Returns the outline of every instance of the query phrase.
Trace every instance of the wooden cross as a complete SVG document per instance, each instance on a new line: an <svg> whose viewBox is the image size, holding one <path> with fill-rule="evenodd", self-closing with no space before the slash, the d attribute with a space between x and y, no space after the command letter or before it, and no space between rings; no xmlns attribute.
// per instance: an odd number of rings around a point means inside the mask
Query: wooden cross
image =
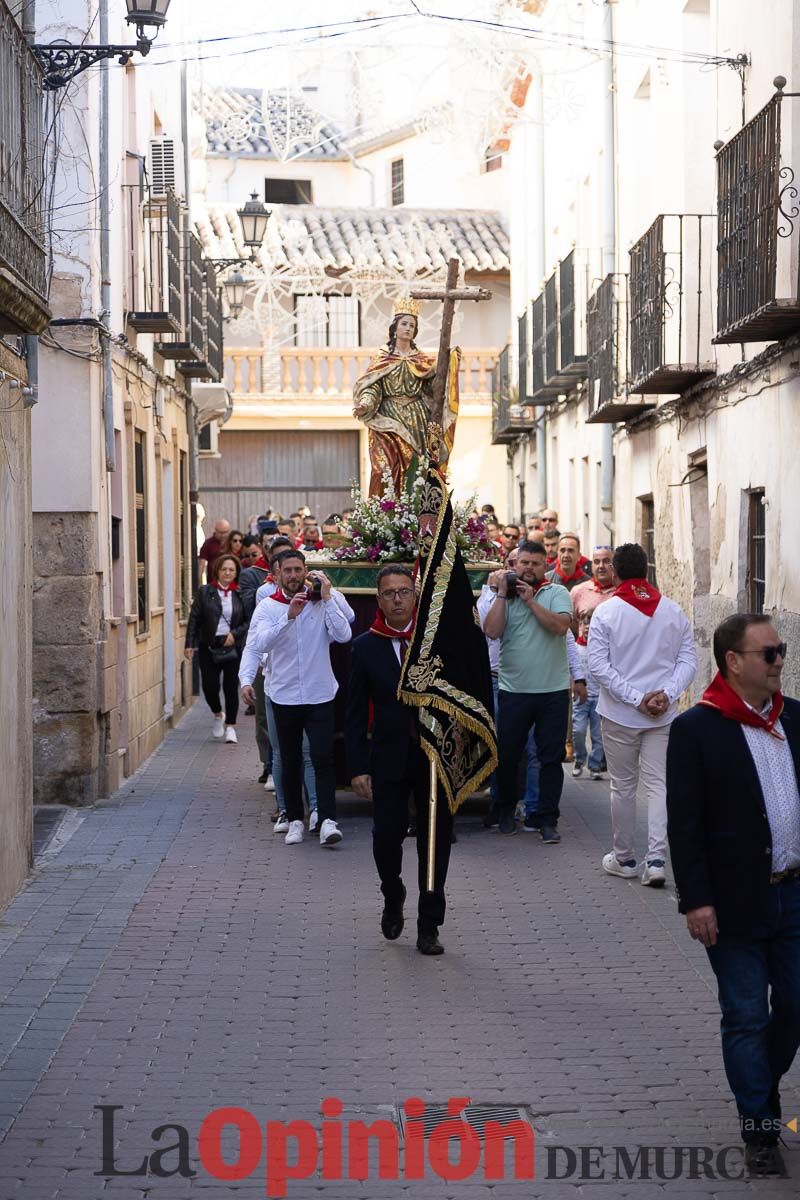
<svg viewBox="0 0 800 1200"><path fill-rule="evenodd" d="M413 289L410 294L414 299L439 300L443 301L443 313L437 363L432 392L431 422L441 429L442 426L447 375L449 367L450 339L456 302L460 300L472 300L476 302L491 299L492 292L482 287L457 287L461 262L457 257L449 260L445 289Z"/></svg>

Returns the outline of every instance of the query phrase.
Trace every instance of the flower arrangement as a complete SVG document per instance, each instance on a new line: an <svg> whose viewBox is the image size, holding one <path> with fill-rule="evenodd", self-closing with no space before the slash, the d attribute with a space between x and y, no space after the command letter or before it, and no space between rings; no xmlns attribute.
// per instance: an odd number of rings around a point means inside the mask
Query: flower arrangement
<svg viewBox="0 0 800 1200"><path fill-rule="evenodd" d="M355 509L348 525L352 542L335 550L331 557L338 561L358 561L378 564L389 562L413 562L417 554L417 539L419 530L420 494L425 481L425 474L420 472L407 489L397 496L389 471L384 473L384 494L379 497L365 497L355 481L350 487ZM486 534L483 521L473 515L475 496L453 506L457 543L465 559L472 561L489 561L497 558L498 551Z"/></svg>

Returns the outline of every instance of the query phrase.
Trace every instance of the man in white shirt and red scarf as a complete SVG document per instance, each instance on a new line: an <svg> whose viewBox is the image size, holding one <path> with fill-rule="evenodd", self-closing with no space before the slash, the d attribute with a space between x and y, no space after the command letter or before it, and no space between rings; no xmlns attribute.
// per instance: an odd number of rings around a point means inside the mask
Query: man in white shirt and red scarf
<svg viewBox="0 0 800 1200"><path fill-rule="evenodd" d="M592 559L592 578L574 587L571 592L574 617L573 624L578 675L570 666L574 680L584 681L586 688L586 699L573 699L572 712L572 738L574 749L573 778L582 776L584 764L587 760L586 739L587 727L591 733L592 748L588 755L588 767L592 780L601 780L605 760L602 740L601 719L597 711L600 689L589 673L586 660L590 624L596 608L614 595L615 585L611 547L599 546L594 548Z"/></svg>
<svg viewBox="0 0 800 1200"><path fill-rule="evenodd" d="M777 1145L782 1127L780 1087L800 1044L800 702L781 696L781 672L788 651L767 614L735 614L714 631L713 650L718 672L699 704L680 716L671 729L667 761L668 834L679 901L690 935L705 946L718 983L724 1066L739 1114L747 1170L751 1176L783 1175L786 1168Z"/></svg>
<svg viewBox="0 0 800 1200"><path fill-rule="evenodd" d="M641 545L629 543L616 548L613 557L614 572L619 582L614 595L597 608L591 621L587 653L589 673L598 684L602 737L610 778L613 848L602 860L603 869L614 876L633 877L641 871L641 882L650 887L664 886L667 836L666 789L666 753L670 726L676 715L678 699L691 684L696 674L696 653L691 627L680 606L665 597L647 579L647 556ZM637 789L641 780L647 804L648 814L648 844L643 868L637 864L634 848Z"/></svg>
<svg viewBox="0 0 800 1200"><path fill-rule="evenodd" d="M330 644L350 642L352 634L348 617L333 595L330 580L321 572L316 572L308 587L305 559L300 551L289 549L277 556L281 587L256 607L247 636L248 661L270 652L270 670L264 682L266 696L271 700L280 749L282 779L288 824L285 841L289 846L303 841L303 734L307 734L316 782L320 844L331 847L342 839L336 820L334 748L335 725L334 700L338 687L330 661ZM251 682L240 675L243 690Z"/></svg>
<svg viewBox="0 0 800 1200"><path fill-rule="evenodd" d="M397 699L401 667L414 631L416 594L411 570L395 563L381 568L377 580L378 613L370 630L354 640L353 646L346 726L347 757L354 792L373 803L373 853L384 899L381 929L386 940L395 940L403 930L406 890L401 876L403 843L408 825L408 799L413 794L416 806L419 899L417 926L417 950L430 957L444 953L437 934L445 914L445 883L450 855L452 819L448 803L440 798L437 808L434 891L427 892L429 762L420 744L418 710Z"/></svg>

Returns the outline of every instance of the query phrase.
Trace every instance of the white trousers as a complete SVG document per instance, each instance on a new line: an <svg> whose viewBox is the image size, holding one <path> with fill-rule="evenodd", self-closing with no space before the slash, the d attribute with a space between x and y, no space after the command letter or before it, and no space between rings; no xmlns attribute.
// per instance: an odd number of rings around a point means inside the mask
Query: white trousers
<svg viewBox="0 0 800 1200"><path fill-rule="evenodd" d="M602 737L610 778L611 816L614 852L621 863L636 857L634 850L637 791L640 781L648 812L648 835L647 860L666 859L667 834L666 785L666 756L670 725L649 729L624 726L602 717Z"/></svg>

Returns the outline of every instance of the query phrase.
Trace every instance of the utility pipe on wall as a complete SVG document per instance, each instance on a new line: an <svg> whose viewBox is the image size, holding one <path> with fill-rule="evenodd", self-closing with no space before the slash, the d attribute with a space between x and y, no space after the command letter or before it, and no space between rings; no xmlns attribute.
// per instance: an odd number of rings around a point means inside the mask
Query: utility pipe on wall
<svg viewBox="0 0 800 1200"><path fill-rule="evenodd" d="M111 320L110 237L110 127L109 72L108 61L100 63L100 88L101 92L99 142L100 204L100 227L101 321L107 331L100 334L102 353L102 384L106 471L116 471L116 453L114 428L113 380L110 336ZM109 13L108 0L101 0L99 8L99 41L101 45L109 45Z"/></svg>
<svg viewBox="0 0 800 1200"><path fill-rule="evenodd" d="M605 0L604 39L611 48L605 62L604 79L604 143L603 166L603 277L616 271L616 227L617 221L616 188L617 145L616 132L616 62L614 44L614 5L617 0ZM613 444L614 427L611 423L602 425L600 477L600 505L603 522L612 540L614 531L613 496L614 473Z"/></svg>

